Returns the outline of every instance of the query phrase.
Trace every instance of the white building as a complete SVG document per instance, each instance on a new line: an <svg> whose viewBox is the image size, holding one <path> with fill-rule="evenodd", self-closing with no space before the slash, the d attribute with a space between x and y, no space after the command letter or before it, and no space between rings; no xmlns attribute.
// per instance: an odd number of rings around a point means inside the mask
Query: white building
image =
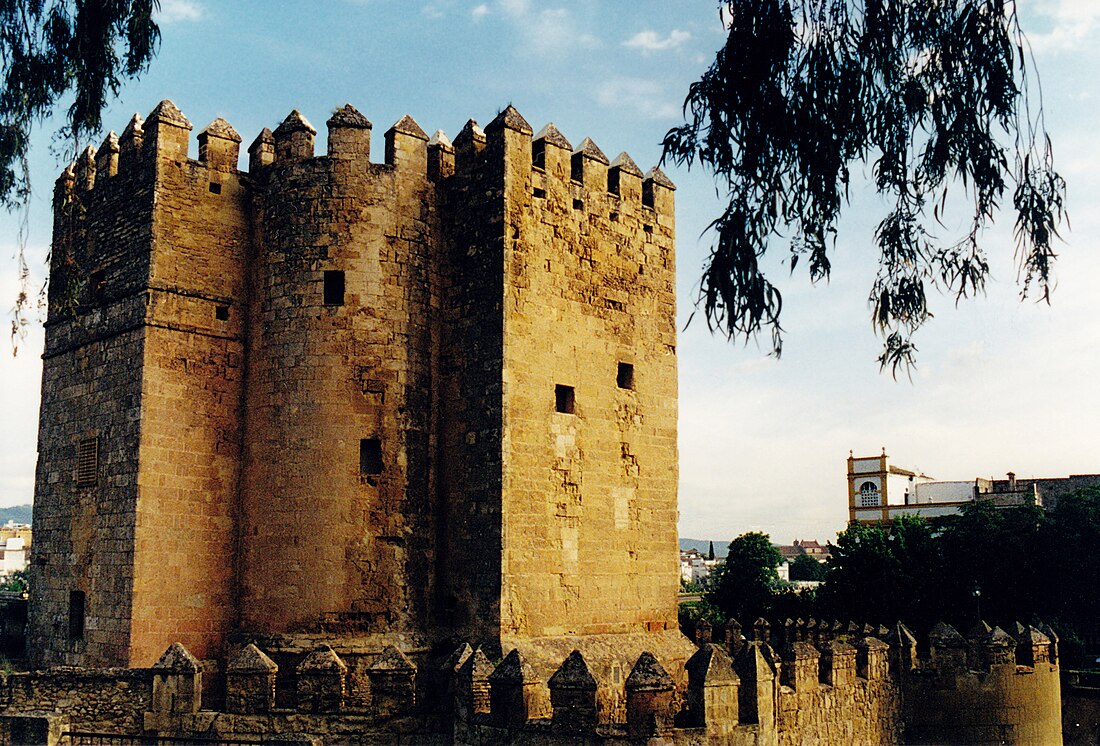
<svg viewBox="0 0 1100 746"><path fill-rule="evenodd" d="M872 523L890 520L902 515L917 515L935 517L957 514L962 506L976 499L990 500L999 507L1019 506L1032 502L1050 507L1059 495L1088 484L1100 484L1100 475L1083 475L1057 479L1017 479L1014 473L1009 472L1006 480L977 478L971 481L937 481L925 474L891 465L884 448L881 455L872 457L855 457L850 453L848 460L848 486L849 520Z"/></svg>

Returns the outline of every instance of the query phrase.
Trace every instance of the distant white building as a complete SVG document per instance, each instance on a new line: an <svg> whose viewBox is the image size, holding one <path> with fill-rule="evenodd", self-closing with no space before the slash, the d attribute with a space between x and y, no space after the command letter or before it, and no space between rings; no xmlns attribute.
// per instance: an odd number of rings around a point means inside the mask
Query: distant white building
<svg viewBox="0 0 1100 746"><path fill-rule="evenodd" d="M1019 479L1010 471L1005 480L977 478L971 481L937 481L925 474L901 468L890 463L884 448L881 455L872 457L854 457L851 452L848 459L848 488L849 520L872 523L890 520L902 515L916 515L934 517L958 514L962 506L974 500L989 500L999 507L1012 507L1031 503L1052 508L1059 497L1086 486L1100 486L1100 475L1078 475L1062 478Z"/></svg>
<svg viewBox="0 0 1100 746"><path fill-rule="evenodd" d="M18 524L10 521L0 528L0 576L6 576L26 568L27 564L32 535L30 526L25 524Z"/></svg>
<svg viewBox="0 0 1100 746"><path fill-rule="evenodd" d="M690 549L680 551L680 559L681 581L688 583L694 583L701 586L705 584L723 560L717 559L710 560L697 550Z"/></svg>

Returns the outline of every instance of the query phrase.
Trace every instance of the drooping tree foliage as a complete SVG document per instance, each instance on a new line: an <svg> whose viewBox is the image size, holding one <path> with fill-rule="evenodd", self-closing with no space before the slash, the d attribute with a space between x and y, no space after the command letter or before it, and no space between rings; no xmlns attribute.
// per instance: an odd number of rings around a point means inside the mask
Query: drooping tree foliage
<svg viewBox="0 0 1100 746"><path fill-rule="evenodd" d="M3 65L3 80L0 89L0 196L9 207L26 198L28 184L25 162L31 125L48 115L59 100L69 103L64 133L77 138L96 134L101 127L101 114L110 97L118 94L122 79L139 75L151 61L160 35L152 16L159 0L0 0L0 59Z"/></svg>
<svg viewBox="0 0 1100 746"><path fill-rule="evenodd" d="M781 293L764 274L761 261L772 241L788 241L792 272L804 256L812 282L829 276L838 220L847 199L852 165L870 163L877 189L890 206L874 234L880 265L870 296L873 326L886 340L879 364L896 372L914 361L913 334L929 316L927 288L937 287L961 299L982 291L990 268L978 240L1009 193L1015 216L1016 254L1024 296L1035 289L1048 300L1058 227L1063 221L1064 180L1054 171L1050 141L1044 132L1041 102L1030 86L1029 52L1013 0L726 0L718 4L728 29L727 41L701 79L691 85L684 107L687 123L666 133L663 158L712 171L729 202L714 223L715 243L703 271L699 300L709 324L735 339L748 339L767 328L776 355L782 350ZM966 195L968 228L961 237L942 239L935 235L952 191Z"/></svg>
<svg viewBox="0 0 1100 746"><path fill-rule="evenodd" d="M101 114L108 101L119 92L121 82L144 71L154 55L160 34L152 15L159 5L158 0L0 0L0 168L0 203L9 209L25 203L30 187L26 160L32 126L51 114L58 103L69 104L61 134L72 143L72 157L81 142L101 129ZM19 261L22 288L13 321L13 337L21 331L28 302L26 286L28 271L21 251Z"/></svg>

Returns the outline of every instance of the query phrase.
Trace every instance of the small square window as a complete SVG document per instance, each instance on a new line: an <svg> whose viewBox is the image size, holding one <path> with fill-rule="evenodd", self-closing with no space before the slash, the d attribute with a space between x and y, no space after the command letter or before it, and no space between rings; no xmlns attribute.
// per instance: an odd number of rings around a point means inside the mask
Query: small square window
<svg viewBox="0 0 1100 746"><path fill-rule="evenodd" d="M83 640L85 627L85 593L82 591L70 591L69 602L69 617L68 621L69 631L69 639L75 641Z"/></svg>
<svg viewBox="0 0 1100 746"><path fill-rule="evenodd" d="M578 210L584 210L584 204L583 200L579 199L573 199L573 209Z"/></svg>
<svg viewBox="0 0 1100 746"><path fill-rule="evenodd" d="M222 321L227 321L229 318L229 307L222 305L216 305L215 308L215 319Z"/></svg>
<svg viewBox="0 0 1100 746"><path fill-rule="evenodd" d="M574 387L559 384L555 386L555 410L560 413L571 414L575 414L575 396Z"/></svg>
<svg viewBox="0 0 1100 746"><path fill-rule="evenodd" d="M221 194L222 188L222 184L215 182L209 182L209 189L210 193L215 194Z"/></svg>
<svg viewBox="0 0 1100 746"><path fill-rule="evenodd" d="M369 438L360 440L360 474L364 477L381 475L383 471L383 464L380 439L376 438Z"/></svg>
<svg viewBox="0 0 1100 746"><path fill-rule="evenodd" d="M618 388L632 390L634 389L634 367L632 363L619 362L617 372L617 384Z"/></svg>
<svg viewBox="0 0 1100 746"><path fill-rule="evenodd" d="M340 306L344 305L345 287L345 272L338 270L325 270L323 274L323 301L324 305L333 306Z"/></svg>
<svg viewBox="0 0 1100 746"><path fill-rule="evenodd" d="M98 438L82 439L77 445L76 466L76 486L95 486L98 480Z"/></svg>
<svg viewBox="0 0 1100 746"><path fill-rule="evenodd" d="M546 195L545 189L534 187L533 190L533 196L538 199L545 199Z"/></svg>

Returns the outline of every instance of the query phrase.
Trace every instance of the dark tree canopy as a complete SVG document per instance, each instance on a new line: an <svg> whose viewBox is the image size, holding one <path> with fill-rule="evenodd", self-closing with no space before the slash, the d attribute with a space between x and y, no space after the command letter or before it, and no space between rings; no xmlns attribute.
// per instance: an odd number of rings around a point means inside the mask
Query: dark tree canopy
<svg viewBox="0 0 1100 746"><path fill-rule="evenodd" d="M876 187L889 206L874 235L880 267L869 297L874 327L886 340L879 363L897 370L914 362L913 334L930 316L926 294L931 286L963 298L982 291L990 268L978 240L1009 193L1015 215L1016 255L1024 296L1037 287L1040 298L1048 300L1057 229L1063 220L1064 181L1053 169L1051 146L1044 130L1041 103L1029 89L1029 54L1014 0L727 0L718 4L729 30L726 43L701 79L691 85L684 107L687 123L666 133L664 158L713 171L720 189L728 191L728 205L712 225L717 237L703 271L699 300L710 326L745 341L767 327L776 356L782 351L781 293L764 274L760 263L772 241L789 242L791 272L804 256L812 282L829 276L838 220L847 201L851 166L870 162ZM958 239L940 239L949 190L965 194L968 229Z"/></svg>
<svg viewBox="0 0 1100 746"><path fill-rule="evenodd" d="M748 532L731 541L725 564L720 570L712 591L708 593L707 600L721 611L727 618L752 619L770 610L774 596L780 585L777 569L782 561L782 556L772 544L768 535L758 532Z"/></svg>

